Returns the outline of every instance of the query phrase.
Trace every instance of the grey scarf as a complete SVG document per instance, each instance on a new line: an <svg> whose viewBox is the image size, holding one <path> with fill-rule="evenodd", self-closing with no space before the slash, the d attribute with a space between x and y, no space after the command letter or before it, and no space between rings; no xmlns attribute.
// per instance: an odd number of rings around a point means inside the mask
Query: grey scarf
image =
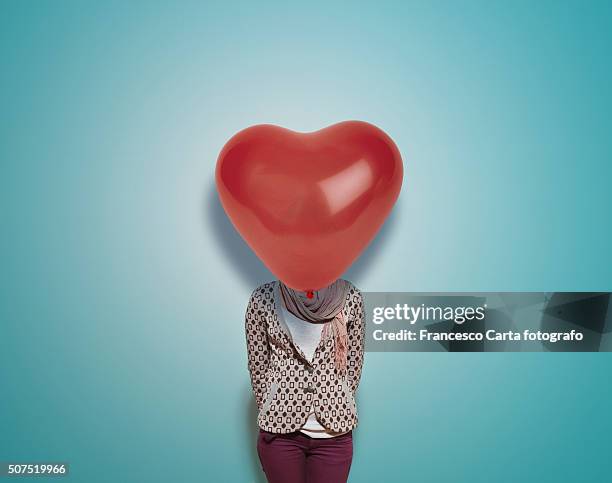
<svg viewBox="0 0 612 483"><path fill-rule="evenodd" d="M349 288L348 283L342 279L338 279L329 286L323 289L310 293L308 297L304 292L297 291L286 286L283 282L279 280L280 292L287 310L300 319L313 323L326 323L323 329L322 337L325 338L332 333L335 341L335 364L340 372L345 372L347 363L348 338L345 318L343 312L346 298Z"/></svg>

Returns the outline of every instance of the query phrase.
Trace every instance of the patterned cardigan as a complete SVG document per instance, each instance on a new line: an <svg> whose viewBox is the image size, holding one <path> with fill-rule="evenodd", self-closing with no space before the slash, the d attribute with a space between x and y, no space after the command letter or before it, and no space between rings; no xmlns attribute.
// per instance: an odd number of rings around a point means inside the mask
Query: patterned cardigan
<svg viewBox="0 0 612 483"><path fill-rule="evenodd" d="M337 370L334 361L334 339L331 335L321 340L310 362L293 342L278 305L280 301L277 280L263 284L252 292L246 312L245 319L248 365L252 386L258 409L258 424L261 429L275 433L288 433L298 430L306 421L313 408L320 423L329 430L336 432L344 432L354 428L358 421L355 395L360 379L364 356L365 323L362 294L351 282L343 311L347 322L348 340L347 369L344 375Z"/></svg>

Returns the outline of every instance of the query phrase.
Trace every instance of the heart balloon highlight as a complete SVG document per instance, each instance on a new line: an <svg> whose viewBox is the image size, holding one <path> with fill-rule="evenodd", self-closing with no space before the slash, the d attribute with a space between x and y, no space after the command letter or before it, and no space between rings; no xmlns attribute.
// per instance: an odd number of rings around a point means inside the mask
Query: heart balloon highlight
<svg viewBox="0 0 612 483"><path fill-rule="evenodd" d="M270 271L291 288L308 291L324 288L339 278L375 236L390 212L400 192L403 176L402 160L398 149L390 137L377 127L361 121L345 121L312 133L300 133L272 125L257 125L240 131L225 144L217 160L216 183L222 205L237 230Z"/></svg>

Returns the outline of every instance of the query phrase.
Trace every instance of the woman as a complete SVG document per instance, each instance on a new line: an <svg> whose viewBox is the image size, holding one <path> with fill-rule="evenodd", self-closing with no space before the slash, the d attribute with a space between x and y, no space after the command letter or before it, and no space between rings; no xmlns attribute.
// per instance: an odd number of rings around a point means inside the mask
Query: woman
<svg viewBox="0 0 612 483"><path fill-rule="evenodd" d="M352 459L352 432L358 421L354 395L359 383L363 361L365 324L362 294L351 282L340 279L323 289L306 293L293 290L280 281L269 282L259 287L252 293L246 313L245 322L249 370L254 394L257 403L259 434L257 442L258 455L269 483L343 483L347 481Z"/></svg>

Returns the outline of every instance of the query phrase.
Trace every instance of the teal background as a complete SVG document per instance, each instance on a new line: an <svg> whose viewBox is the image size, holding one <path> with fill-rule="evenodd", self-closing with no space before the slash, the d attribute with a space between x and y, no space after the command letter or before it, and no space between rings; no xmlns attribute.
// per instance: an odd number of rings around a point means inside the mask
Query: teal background
<svg viewBox="0 0 612 483"><path fill-rule="evenodd" d="M345 276L366 291L608 291L612 289L611 218L612 10L610 2L439 2L305 3L4 1L0 7L0 208L2 228L0 298L0 460L70 461L73 481L198 481L263 482L255 449L255 414L246 365L243 315L251 289L272 277L232 230L216 199L212 175L217 154L230 135L249 125L268 121L297 130L314 130L344 119L362 119L376 124L393 136L405 159L405 183L397 206L375 242ZM612 431L610 360L609 354L436 354L368 353L358 396L360 415L350 482L549 482L602 481L610 477L609 444Z"/></svg>

